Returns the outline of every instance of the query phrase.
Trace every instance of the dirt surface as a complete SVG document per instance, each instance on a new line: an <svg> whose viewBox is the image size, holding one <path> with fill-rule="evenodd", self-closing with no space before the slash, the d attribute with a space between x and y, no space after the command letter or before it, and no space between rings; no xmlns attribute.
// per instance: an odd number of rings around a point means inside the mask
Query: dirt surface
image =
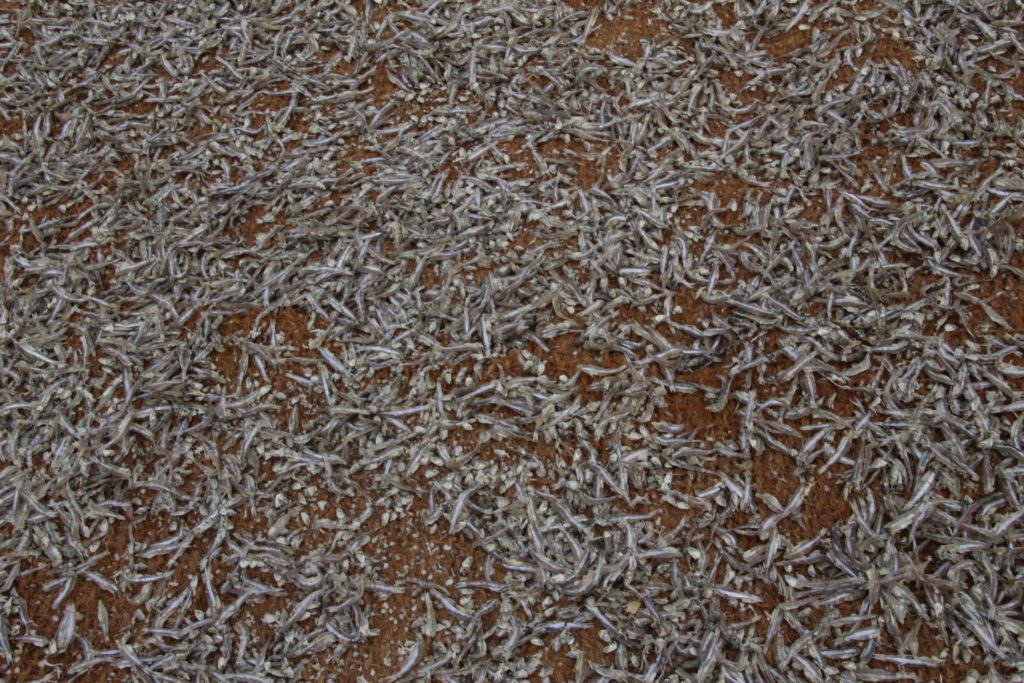
<svg viewBox="0 0 1024 683"><path fill-rule="evenodd" d="M0 106L0 365L3 369L0 415L0 677L6 680L945 680L1008 680L1021 673L1020 452L1024 190L1020 170L1020 44L994 35L1024 27L1020 8L907 8L897 3L841 2L755 9L750 3L572 2L469 5L278 3L217 11L110 3L59 12L43 3L0 3L4 101Z"/></svg>

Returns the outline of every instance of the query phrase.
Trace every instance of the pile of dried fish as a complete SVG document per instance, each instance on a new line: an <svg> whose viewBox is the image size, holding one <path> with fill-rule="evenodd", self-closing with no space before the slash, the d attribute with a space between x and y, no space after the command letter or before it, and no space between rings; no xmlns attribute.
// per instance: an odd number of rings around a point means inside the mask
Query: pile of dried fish
<svg viewBox="0 0 1024 683"><path fill-rule="evenodd" d="M760 2L340 2L333 0L106 2L0 2L0 676L6 680L639 681L774 681L1007 680L1024 674L1024 314L1024 173L1024 7L1008 0Z"/></svg>

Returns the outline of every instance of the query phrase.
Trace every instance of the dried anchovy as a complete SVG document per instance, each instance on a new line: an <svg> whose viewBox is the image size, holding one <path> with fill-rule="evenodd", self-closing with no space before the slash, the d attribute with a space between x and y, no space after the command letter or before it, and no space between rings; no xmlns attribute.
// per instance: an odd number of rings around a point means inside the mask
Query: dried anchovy
<svg viewBox="0 0 1024 683"><path fill-rule="evenodd" d="M1024 8L1005 0L968 3L520 2L447 3L284 1L238 3L34 2L0 8L0 675L20 680L120 676L150 680L899 680L937 675L953 680L1022 675L1022 320Z"/></svg>

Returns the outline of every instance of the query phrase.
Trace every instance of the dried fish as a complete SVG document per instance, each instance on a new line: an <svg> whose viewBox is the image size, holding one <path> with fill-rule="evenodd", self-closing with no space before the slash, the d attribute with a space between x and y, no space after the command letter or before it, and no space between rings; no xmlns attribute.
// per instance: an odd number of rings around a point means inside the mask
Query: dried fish
<svg viewBox="0 0 1024 683"><path fill-rule="evenodd" d="M1021 295L1024 10L1016 3L772 3L580 2L342 3L309 1L268 3L26 3L0 10L0 515L0 679L89 678L105 667L139 679L550 680L891 680L938 675L967 679L972 667L1005 678L1022 675L1020 565L1024 391Z"/></svg>

